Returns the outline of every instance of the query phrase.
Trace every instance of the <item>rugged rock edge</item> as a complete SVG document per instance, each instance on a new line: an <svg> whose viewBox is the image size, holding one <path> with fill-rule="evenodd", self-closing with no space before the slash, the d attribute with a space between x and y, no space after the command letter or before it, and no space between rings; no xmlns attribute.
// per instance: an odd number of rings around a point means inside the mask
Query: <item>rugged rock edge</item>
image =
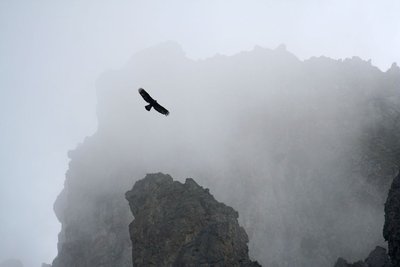
<svg viewBox="0 0 400 267"><path fill-rule="evenodd" d="M234 209L216 201L207 189L202 188L193 179L188 178L184 184L174 180L171 176L160 173L149 174L143 179L135 183L134 187L126 193L126 198L129 202L131 210L135 218L129 227L132 244L132 250L133 266L257 266L261 266L256 262L250 261L248 254L248 236L242 227L238 223L238 214Z"/></svg>

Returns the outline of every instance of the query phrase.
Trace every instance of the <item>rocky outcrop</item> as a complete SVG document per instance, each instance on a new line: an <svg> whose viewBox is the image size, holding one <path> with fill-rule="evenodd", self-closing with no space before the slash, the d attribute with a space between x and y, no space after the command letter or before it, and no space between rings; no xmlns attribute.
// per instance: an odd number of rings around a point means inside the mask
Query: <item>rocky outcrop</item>
<svg viewBox="0 0 400 267"><path fill-rule="evenodd" d="M137 181L132 190L127 192L126 196L135 219L129 226L132 245L133 266L261 266L249 260L247 243L249 238L244 230L238 223L238 214L234 209L216 201L207 189L202 188L193 179L188 178L184 184L173 180L170 175L158 174L148 174L143 180Z"/></svg>
<svg viewBox="0 0 400 267"><path fill-rule="evenodd" d="M385 204L385 222L383 231L383 235L385 239L388 243L389 252L388 253L394 266L400 266L400 173L393 181Z"/></svg>
<svg viewBox="0 0 400 267"><path fill-rule="evenodd" d="M65 187L57 199L54 208L57 216L62 225L58 240L58 254L52 263L52 267L131 267L131 252L129 234L127 230L132 217L123 194L128 186L126 182L131 174L127 170L116 163L113 159L115 155L110 148L106 153L100 153L103 141L98 136L94 136L69 154L71 161L66 176ZM113 167L121 168L115 171ZM118 183L113 182L117 179Z"/></svg>
<svg viewBox="0 0 400 267"><path fill-rule="evenodd" d="M385 248L377 246L369 255L365 260L366 261L358 261L354 263L351 264L342 258L339 258L334 267L390 267L394 266L390 264L390 260L387 254L387 252Z"/></svg>
<svg viewBox="0 0 400 267"><path fill-rule="evenodd" d="M339 258L334 266L335 267L366 267L365 263L362 261L358 261L354 263L348 263L345 259L341 258Z"/></svg>

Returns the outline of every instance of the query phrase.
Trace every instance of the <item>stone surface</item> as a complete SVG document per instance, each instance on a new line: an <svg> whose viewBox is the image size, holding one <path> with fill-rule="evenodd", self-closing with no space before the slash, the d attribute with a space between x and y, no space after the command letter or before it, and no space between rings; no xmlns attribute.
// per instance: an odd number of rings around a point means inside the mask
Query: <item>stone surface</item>
<svg viewBox="0 0 400 267"><path fill-rule="evenodd" d="M369 266L364 263L365 262L359 261L351 264L347 262L347 261L342 258L339 258L337 262L334 267L367 267Z"/></svg>
<svg viewBox="0 0 400 267"><path fill-rule="evenodd" d="M365 260L366 261L358 261L354 263L349 263L345 260L343 258L339 258L334 266L335 267L391 267L394 265L391 265L389 257L385 248L377 246L369 255Z"/></svg>
<svg viewBox="0 0 400 267"><path fill-rule="evenodd" d="M127 192L126 196L135 219L130 225L130 232L132 243L133 266L261 266L249 260L247 243L249 238L243 228L238 225L238 214L234 209L216 201L207 189L202 188L193 179L188 178L184 184L173 180L171 176L159 173L149 174L135 184L132 190Z"/></svg>
<svg viewBox="0 0 400 267"><path fill-rule="evenodd" d="M383 232L384 239L388 241L389 255L394 266L400 266L400 175L399 173L393 181L390 189L388 195L385 205L385 222Z"/></svg>
<svg viewBox="0 0 400 267"><path fill-rule="evenodd" d="M368 267L389 267L391 266L389 257L385 248L377 246L369 255L368 257L365 261Z"/></svg>

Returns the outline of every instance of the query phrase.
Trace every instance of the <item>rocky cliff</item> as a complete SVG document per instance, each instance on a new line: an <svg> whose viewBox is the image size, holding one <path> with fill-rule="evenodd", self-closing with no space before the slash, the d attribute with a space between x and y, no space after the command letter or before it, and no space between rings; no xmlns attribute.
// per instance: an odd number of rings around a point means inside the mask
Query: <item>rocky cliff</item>
<svg viewBox="0 0 400 267"><path fill-rule="evenodd" d="M131 267L131 244L127 227L132 218L122 192L129 187L126 183L130 174L129 169L121 166L113 160L115 155L111 149L107 150L101 145L93 146L93 142L99 144L106 142L98 136L93 136L75 150L68 153L71 159L66 177L65 188L59 196L54 206L56 214L62 226L58 239L58 254L52 263L52 267L116 267ZM118 179L118 183L113 183L114 179ZM122 167L118 170L112 168Z"/></svg>
<svg viewBox="0 0 400 267"><path fill-rule="evenodd" d="M238 214L234 209L216 201L207 189L202 188L193 179L188 178L184 184L173 180L171 176L159 173L148 175L134 185L133 189L127 192L126 196L135 219L129 227L132 244L133 267L160 266L230 266L234 267L245 266L261 266L249 260L247 243L248 237L245 231L238 223Z"/></svg>
<svg viewBox="0 0 400 267"><path fill-rule="evenodd" d="M389 257L385 248L377 246L369 255L364 261L358 261L354 263L348 263L345 259L341 258L340 257L334 266L335 267L389 267L398 266L396 265L391 265Z"/></svg>
<svg viewBox="0 0 400 267"><path fill-rule="evenodd" d="M256 48L233 56L217 56L203 60L189 60L179 46L168 43L139 52L120 69L107 71L96 82L98 103L97 108L98 130L69 154L70 162L63 189L55 204L55 211L62 225L58 247L59 253L54 262L54 267L87 266L132 266L131 257L132 250L128 227L133 218L123 194L138 178L156 170L178 177L196 177L196 181L212 189L216 198L237 210L240 215L239 221L249 236L250 254L265 266L315 267L330 266L340 255L348 259L363 258L373 247L384 243L380 228L383 223L383 206L396 163L393 156L400 145L400 127L394 124L400 101L400 69L394 65L388 72L382 72L369 62L356 57L342 61L322 57L301 61L282 47L275 49ZM168 118L145 110L143 100L137 93L138 87L144 87L172 112Z"/></svg>
<svg viewBox="0 0 400 267"><path fill-rule="evenodd" d="M385 248L377 246L364 261L360 261L350 264L344 258L339 258L334 267L393 267L400 266L400 172L393 180L387 198L385 205L385 221L383 231L383 235L388 244L389 251L387 252Z"/></svg>
<svg viewBox="0 0 400 267"><path fill-rule="evenodd" d="M394 180L389 191L389 193L385 205L385 222L384 226L383 233L385 239L388 243L389 252L388 253L391 259L394 266L400 266L400 173Z"/></svg>

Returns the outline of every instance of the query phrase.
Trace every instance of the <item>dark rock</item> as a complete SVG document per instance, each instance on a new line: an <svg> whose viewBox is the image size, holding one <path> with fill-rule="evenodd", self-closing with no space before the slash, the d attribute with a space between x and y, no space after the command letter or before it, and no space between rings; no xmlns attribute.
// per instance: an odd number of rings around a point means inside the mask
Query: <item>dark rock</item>
<svg viewBox="0 0 400 267"><path fill-rule="evenodd" d="M358 261L354 263L349 263L345 260L343 258L339 258L334 266L335 267L390 267L394 266L390 264L390 260L385 248L384 248L377 246L369 255L365 260L366 261Z"/></svg>
<svg viewBox="0 0 400 267"><path fill-rule="evenodd" d="M351 264L352 263L349 263L345 260L343 258L339 258L335 265L333 266L336 267L370 267L367 264L361 261L356 262Z"/></svg>
<svg viewBox="0 0 400 267"><path fill-rule="evenodd" d="M390 261L389 257L385 248L377 246L369 255L365 261L368 267L390 267Z"/></svg>
<svg viewBox="0 0 400 267"><path fill-rule="evenodd" d="M135 184L132 190L127 192L126 196L135 219L129 226L132 243L133 266L261 266L256 262L250 261L248 254L248 237L243 228L238 225L238 214L234 209L216 201L207 189L202 188L192 179L188 178L184 184L173 180L171 176L159 173L149 174Z"/></svg>
<svg viewBox="0 0 400 267"><path fill-rule="evenodd" d="M335 265L333 266L336 267L348 267L349 265L349 264L346 260L342 258L338 258L338 259Z"/></svg>
<svg viewBox="0 0 400 267"><path fill-rule="evenodd" d="M23 267L23 266L22 262L16 259L10 259L6 260L0 263L0 267Z"/></svg>
<svg viewBox="0 0 400 267"><path fill-rule="evenodd" d="M388 253L394 266L400 266L400 175L399 173L393 181L390 189L388 195L385 205L385 222L383 232L384 239L388 241L388 247L389 251Z"/></svg>
<svg viewBox="0 0 400 267"><path fill-rule="evenodd" d="M346 267L348 265L347 261L340 257L339 257L334 266L335 267Z"/></svg>

